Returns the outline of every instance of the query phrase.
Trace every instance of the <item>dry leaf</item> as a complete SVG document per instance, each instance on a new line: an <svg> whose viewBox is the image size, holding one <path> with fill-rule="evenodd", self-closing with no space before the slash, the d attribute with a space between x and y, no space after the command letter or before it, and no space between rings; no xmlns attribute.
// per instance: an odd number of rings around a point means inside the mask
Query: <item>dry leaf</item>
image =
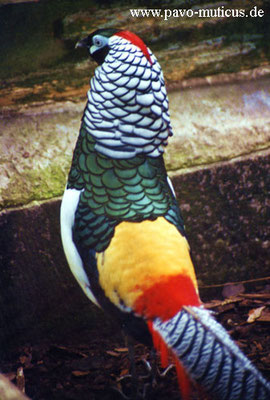
<svg viewBox="0 0 270 400"><path fill-rule="evenodd" d="M257 348L259 351L263 351L263 348L261 343L256 341L253 342L255 343Z"/></svg>
<svg viewBox="0 0 270 400"><path fill-rule="evenodd" d="M118 352L123 353L128 352L128 348L127 347L124 347L120 348L115 348L114 350Z"/></svg>
<svg viewBox="0 0 270 400"><path fill-rule="evenodd" d="M122 371L121 369L120 375L121 377L125 376L129 374L129 369L123 369Z"/></svg>
<svg viewBox="0 0 270 400"><path fill-rule="evenodd" d="M72 375L76 377L80 377L85 376L90 374L90 371L72 371Z"/></svg>
<svg viewBox="0 0 270 400"><path fill-rule="evenodd" d="M256 321L261 315L263 310L265 309L265 306L260 307L255 309L250 310L249 312L249 316L247 320L248 323L252 323Z"/></svg>
<svg viewBox="0 0 270 400"><path fill-rule="evenodd" d="M121 355L117 353L118 352L107 350L109 351L106 351L107 354L112 356L114 357L118 357Z"/></svg>
<svg viewBox="0 0 270 400"><path fill-rule="evenodd" d="M264 311L259 319L261 322L265 322L269 323L270 321L270 313L265 312Z"/></svg>

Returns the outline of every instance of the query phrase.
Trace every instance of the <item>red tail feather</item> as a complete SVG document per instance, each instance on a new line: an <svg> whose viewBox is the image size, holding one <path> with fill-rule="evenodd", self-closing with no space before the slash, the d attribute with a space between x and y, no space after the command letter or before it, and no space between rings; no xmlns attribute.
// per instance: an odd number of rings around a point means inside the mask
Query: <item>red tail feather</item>
<svg viewBox="0 0 270 400"><path fill-rule="evenodd" d="M178 359L168 347L161 336L153 327L153 323L150 321L148 321L148 327L151 333L155 349L159 352L160 355L162 368L168 367L170 355L174 361L176 369L179 387L182 395L183 400L190 400L190 382L186 372Z"/></svg>
<svg viewBox="0 0 270 400"><path fill-rule="evenodd" d="M187 374L184 368L175 355L174 357L175 363L178 381L179 387L180 388L183 400L189 400L190 398L190 382Z"/></svg>

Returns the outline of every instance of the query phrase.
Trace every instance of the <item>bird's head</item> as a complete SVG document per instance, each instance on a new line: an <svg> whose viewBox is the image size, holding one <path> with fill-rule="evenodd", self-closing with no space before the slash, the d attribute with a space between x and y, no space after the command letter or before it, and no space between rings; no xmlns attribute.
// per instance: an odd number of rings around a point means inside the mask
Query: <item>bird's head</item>
<svg viewBox="0 0 270 400"><path fill-rule="evenodd" d="M138 47L144 54L147 58L150 63L152 63L149 53L146 46L142 40L138 36L131 32L127 30L122 30L111 28L105 29L99 29L95 31L88 36L76 43L76 48L81 48L79 47L87 48L89 52L91 57L100 65L104 62L105 58L108 53L110 49L110 45L109 40L113 35L119 36L127 40Z"/></svg>

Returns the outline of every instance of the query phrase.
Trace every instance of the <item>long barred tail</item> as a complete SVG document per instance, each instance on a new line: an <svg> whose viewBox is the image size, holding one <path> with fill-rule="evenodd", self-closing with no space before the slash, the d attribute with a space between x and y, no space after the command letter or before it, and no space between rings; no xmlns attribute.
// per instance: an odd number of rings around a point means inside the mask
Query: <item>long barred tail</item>
<svg viewBox="0 0 270 400"><path fill-rule="evenodd" d="M256 368L251 363L232 340L224 328L211 316L209 312L201 307L184 307L181 311L168 321L164 322L158 319L154 321L152 329L158 333L166 344L170 347L181 363L190 378L199 384L208 393L215 399L226 400L270 400L270 385Z"/></svg>

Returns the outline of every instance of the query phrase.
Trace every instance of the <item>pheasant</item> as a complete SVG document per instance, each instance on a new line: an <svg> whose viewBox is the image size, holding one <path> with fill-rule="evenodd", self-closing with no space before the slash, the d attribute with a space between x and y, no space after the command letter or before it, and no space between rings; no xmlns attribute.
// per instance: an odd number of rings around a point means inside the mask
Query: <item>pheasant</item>
<svg viewBox="0 0 270 400"><path fill-rule="evenodd" d="M203 306L200 300L196 278L182 218L172 185L165 168L163 154L168 139L172 134L167 96L162 70L155 56L139 37L127 30L109 29L98 29L76 45L86 48L98 65L90 82L88 97L61 207L61 232L63 247L71 270L86 296L94 303L115 318L127 333L143 343L152 344L160 354L163 366L167 365L169 356L175 363L183 399L190 397L189 381L196 382L212 399L233 400L270 400L270 385L261 374L242 353L223 328Z"/></svg>

